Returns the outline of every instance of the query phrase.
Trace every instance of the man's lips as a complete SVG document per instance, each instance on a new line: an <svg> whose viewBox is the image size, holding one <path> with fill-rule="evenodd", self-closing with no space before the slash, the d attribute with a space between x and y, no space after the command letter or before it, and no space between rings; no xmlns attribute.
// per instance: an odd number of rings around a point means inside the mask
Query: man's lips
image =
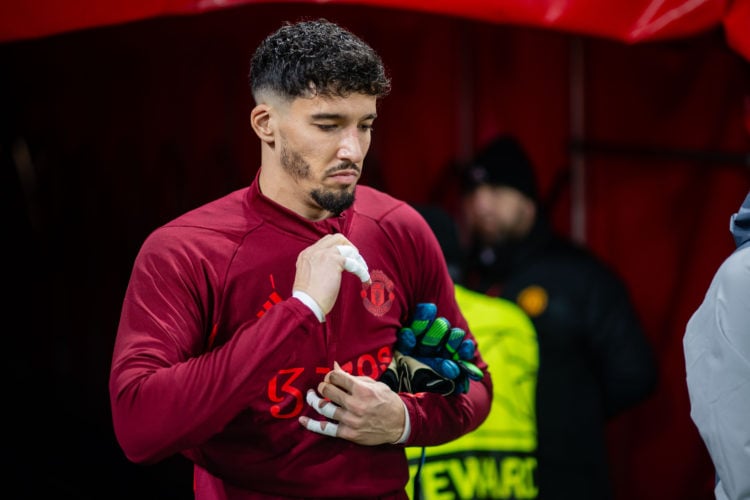
<svg viewBox="0 0 750 500"><path fill-rule="evenodd" d="M355 170L343 170L335 172L329 175L329 177L337 181L345 183L350 183L355 182L358 178L358 172Z"/></svg>

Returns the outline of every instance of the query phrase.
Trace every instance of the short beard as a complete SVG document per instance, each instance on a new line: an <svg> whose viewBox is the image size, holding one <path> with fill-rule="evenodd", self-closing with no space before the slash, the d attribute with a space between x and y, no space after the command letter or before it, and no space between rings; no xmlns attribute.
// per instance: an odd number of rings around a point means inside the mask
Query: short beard
<svg viewBox="0 0 750 500"><path fill-rule="evenodd" d="M310 192L311 197L321 208L330 212L337 216L352 205L355 199L354 191L350 192L346 191L337 192L327 191L317 189ZM298 180L307 179L310 177L310 166L305 161L299 153L282 146L280 156L281 165L289 175Z"/></svg>
<svg viewBox="0 0 750 500"><path fill-rule="evenodd" d="M338 216L339 215L353 204L355 200L355 196L354 191L350 192L346 191L335 193L329 191L325 192L321 190L314 190L310 194L314 201L322 208Z"/></svg>

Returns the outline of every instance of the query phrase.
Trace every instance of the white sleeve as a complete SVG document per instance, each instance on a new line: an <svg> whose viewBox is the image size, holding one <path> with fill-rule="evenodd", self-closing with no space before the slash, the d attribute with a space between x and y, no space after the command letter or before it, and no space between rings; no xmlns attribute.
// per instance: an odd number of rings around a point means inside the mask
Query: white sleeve
<svg viewBox="0 0 750 500"><path fill-rule="evenodd" d="M317 318L321 323L325 322L325 316L322 309L319 305L310 295L305 292L298 290L294 290L292 296L298 299L309 308L310 308Z"/></svg>

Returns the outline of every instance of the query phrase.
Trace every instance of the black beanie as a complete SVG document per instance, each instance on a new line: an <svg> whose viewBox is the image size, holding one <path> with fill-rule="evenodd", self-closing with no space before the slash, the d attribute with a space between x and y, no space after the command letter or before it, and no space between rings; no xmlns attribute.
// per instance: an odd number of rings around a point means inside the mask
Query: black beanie
<svg viewBox="0 0 750 500"><path fill-rule="evenodd" d="M467 192L471 191L483 184L513 187L533 200L538 201L535 174L530 160L520 144L515 138L509 135L501 135L484 147L468 165L463 174L464 188Z"/></svg>

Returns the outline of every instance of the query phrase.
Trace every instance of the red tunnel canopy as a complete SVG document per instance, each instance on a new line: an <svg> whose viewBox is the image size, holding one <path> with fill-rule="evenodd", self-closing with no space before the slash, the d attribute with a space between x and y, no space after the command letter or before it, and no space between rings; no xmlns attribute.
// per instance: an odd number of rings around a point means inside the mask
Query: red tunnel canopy
<svg viewBox="0 0 750 500"><path fill-rule="evenodd" d="M630 43L687 36L723 25L728 45L750 61L750 0L613 0L606 2L587 0L538 0L533 2L525 0L365 0L328 0L324 2L311 0L302 3L355 4L429 12L492 22L551 28L562 31L603 37ZM193 14L250 3L270 3L251 0L136 0L100 2L93 0L6 0L0 4L0 42L42 37L74 30L115 24L155 17L180 14Z"/></svg>
<svg viewBox="0 0 750 500"><path fill-rule="evenodd" d="M734 246L727 230L727 219L750 188L750 0L307 0L0 0L0 148L5 202L18 205L18 215L3 226L14 252L19 286L11 285L21 314L10 315L20 323L8 340L23 346L9 351L44 369L21 377L37 376L41 384L10 384L47 410L47 401L36 394L64 390L65 406L55 421L86 426L49 426L19 435L19 470L30 474L42 469L56 473L33 478L70 491L92 487L82 469L136 492L162 490L171 497L179 483L162 469L149 473L125 467L112 434L106 382L118 302L139 242L152 228L185 210L246 184L260 164L259 151L246 117L251 101L246 80L248 48L279 21L320 11L361 35L380 52L396 85L382 106L364 181L408 202L450 204L456 197L456 163L498 132L511 132L523 140L538 167L540 189L562 234L574 233L624 277L660 362L662 379L656 396L610 425L612 470L619 500L713 500L714 468L690 416L682 344L685 324L702 299L716 268ZM35 443L72 451L64 462L35 454ZM29 470L26 452L38 466Z"/></svg>

